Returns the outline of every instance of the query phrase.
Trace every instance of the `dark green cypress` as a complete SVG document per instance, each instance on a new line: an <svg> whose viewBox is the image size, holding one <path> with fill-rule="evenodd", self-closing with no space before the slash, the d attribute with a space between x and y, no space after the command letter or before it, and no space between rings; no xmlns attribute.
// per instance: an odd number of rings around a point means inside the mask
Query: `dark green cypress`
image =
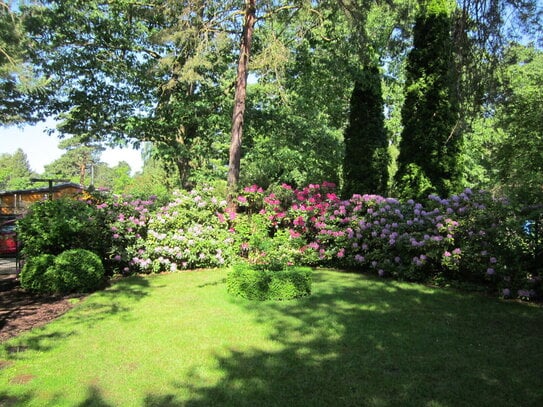
<svg viewBox="0 0 543 407"><path fill-rule="evenodd" d="M422 0L420 11L414 27L414 46L408 57L406 72L406 96L402 112L403 130L399 148L398 169L395 178L396 186L401 197L408 198L422 199L432 192L442 196L448 196L459 188L461 171L459 161L462 141L460 134L455 130L458 120L459 106L455 90L457 84L453 61L453 45L451 35L451 15L448 0Z"/></svg>
<svg viewBox="0 0 543 407"><path fill-rule="evenodd" d="M355 194L387 194L389 156L387 134L384 124L384 104L382 94L380 72L374 64L365 67L360 76L355 83L350 102L350 109L349 122L344 134L345 148L343 171L343 197L349 197Z"/></svg>

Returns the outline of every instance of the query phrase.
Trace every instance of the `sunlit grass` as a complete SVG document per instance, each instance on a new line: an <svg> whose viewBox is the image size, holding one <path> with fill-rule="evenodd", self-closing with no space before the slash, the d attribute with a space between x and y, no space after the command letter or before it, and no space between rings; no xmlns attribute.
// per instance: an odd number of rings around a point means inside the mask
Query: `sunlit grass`
<svg viewBox="0 0 543 407"><path fill-rule="evenodd" d="M123 279L105 291L93 294L57 321L4 344L0 354L0 405L43 406L213 406L374 406L543 405L541 370L543 363L543 310L538 307L416 285L377 280L359 275L320 270L315 273L312 296L301 300L280 302L255 302L229 297L225 288L226 269Z"/></svg>

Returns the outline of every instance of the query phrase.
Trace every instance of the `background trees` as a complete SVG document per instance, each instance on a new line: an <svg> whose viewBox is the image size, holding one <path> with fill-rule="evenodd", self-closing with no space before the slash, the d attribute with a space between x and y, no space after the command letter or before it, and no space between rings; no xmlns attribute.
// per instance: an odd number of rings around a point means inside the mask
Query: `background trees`
<svg viewBox="0 0 543 407"><path fill-rule="evenodd" d="M27 157L23 150L19 149L13 154L0 154L0 190L19 190L27 188L31 186L30 178L34 175L30 168Z"/></svg>
<svg viewBox="0 0 543 407"><path fill-rule="evenodd" d="M351 98L349 122L345 132L345 154L343 168L344 172L343 195L349 197L356 193L361 194L365 193L385 195L387 193L389 156L387 131L384 126L384 105L381 87L381 78L377 66L367 66L359 79L355 81L354 89Z"/></svg>
<svg viewBox="0 0 543 407"><path fill-rule="evenodd" d="M107 2L69 0L59 1L22 2L10 8L2 1L0 40L0 88L4 89L0 109L3 124L36 120L46 114L59 120L58 132L84 146L151 143L153 165L145 168L170 185L188 188L203 182L226 181L229 168L229 147L237 70L243 31L245 10L254 10L254 31L250 62L242 76L247 79L243 140L239 152L239 183L272 186L284 182L297 186L329 180L341 184L344 193L387 193L387 181L397 166L396 193L415 198L436 192L444 196L465 185L481 185L537 201L525 191L537 189L539 170L525 171L527 162L542 162L537 155L507 153L537 139L538 130L537 111L530 103L539 99L527 90L540 85L534 78L518 72L537 71L537 63L524 62L515 66L512 51L504 52L510 40L538 40L541 19L536 2L469 0L461 2L426 0L417 5L404 0L385 2L366 0L346 1L266 0L256 3L234 0L223 1L117 0ZM95 160L95 179L105 184L112 183L107 169ZM154 179L155 175L140 174L138 179ZM516 22L508 25L506 15Z"/></svg>
<svg viewBox="0 0 543 407"><path fill-rule="evenodd" d="M496 159L495 168L497 172L497 185L501 185L505 194L513 199L524 204L531 205L543 202L543 64L543 52L532 46L513 45L506 52L501 79L501 103L496 105L496 130L503 135L499 143L494 145Z"/></svg>
<svg viewBox="0 0 543 407"><path fill-rule="evenodd" d="M48 100L49 95L48 88L48 79L40 74L34 65L28 64L28 60L35 50L26 34L22 16L10 2L0 1L0 101L0 126L4 125L34 122L43 118L43 103Z"/></svg>

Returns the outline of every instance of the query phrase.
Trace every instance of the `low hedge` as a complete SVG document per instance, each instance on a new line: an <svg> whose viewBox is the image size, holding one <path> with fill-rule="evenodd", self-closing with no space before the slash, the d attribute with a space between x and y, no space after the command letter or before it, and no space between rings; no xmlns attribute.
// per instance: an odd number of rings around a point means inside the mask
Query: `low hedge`
<svg viewBox="0 0 543 407"><path fill-rule="evenodd" d="M283 270L276 271L272 270L256 270L250 264L235 264L227 276L227 290L230 294L251 300L286 300L304 297L311 294L312 270L308 267L289 267Z"/></svg>

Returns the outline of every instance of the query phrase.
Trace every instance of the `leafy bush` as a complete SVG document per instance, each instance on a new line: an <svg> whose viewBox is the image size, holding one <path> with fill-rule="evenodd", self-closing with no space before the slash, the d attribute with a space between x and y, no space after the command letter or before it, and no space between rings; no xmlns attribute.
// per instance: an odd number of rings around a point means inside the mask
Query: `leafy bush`
<svg viewBox="0 0 543 407"><path fill-rule="evenodd" d="M147 225L149 214L157 203L153 197L147 200L135 199L127 199L97 191L87 196L83 201L66 198L38 202L32 205L27 215L18 222L19 238L23 246L22 255L30 259L44 253L57 255L66 250L79 248L89 250L97 254L102 260L108 274L120 273L127 274L131 271L129 267L132 260L141 248L141 240L147 236Z"/></svg>
<svg viewBox="0 0 543 407"><path fill-rule="evenodd" d="M45 275L50 276L52 291L60 293L81 292L91 292L100 288L104 281L105 271L101 259L94 253L84 249L72 249L63 252L55 258L53 266L48 271Z"/></svg>
<svg viewBox="0 0 543 407"><path fill-rule="evenodd" d="M87 202L95 208L95 221L102 226L96 238L101 242L99 249L95 251L101 257L108 274L129 274L139 271L139 267L133 267L133 260L144 246L147 235L149 219L157 204L157 198L153 196L146 200L121 197L115 195L95 193Z"/></svg>
<svg viewBox="0 0 543 407"><path fill-rule="evenodd" d="M307 267L289 267L280 271L256 269L251 265L244 263L240 263L233 266L231 271L227 274L227 291L233 295L252 300L288 300L307 296L311 294L311 269Z"/></svg>
<svg viewBox="0 0 543 407"><path fill-rule="evenodd" d="M84 249L70 249L56 256L49 254L44 254L34 257L29 258L24 265L21 275L21 286L30 291L42 293L57 293L64 294L74 292L90 292L100 288L104 281L104 268L100 259L96 254Z"/></svg>
<svg viewBox="0 0 543 407"><path fill-rule="evenodd" d="M306 267L289 267L281 271L267 272L270 276L268 291L268 299L273 300L285 300L299 298L311 295L311 277L312 273L310 268Z"/></svg>
<svg viewBox="0 0 543 407"><path fill-rule="evenodd" d="M52 291L51 278L50 274L48 274L48 270L54 265L55 256L50 254L43 254L38 256L32 257L26 260L20 275L20 283L23 288L29 291L41 293L47 293Z"/></svg>
<svg viewBox="0 0 543 407"><path fill-rule="evenodd" d="M18 236L22 243L22 253L25 257L30 258L45 254L57 255L66 250L76 248L85 248L92 251L100 251L102 241L100 237L103 226L95 220L95 209L84 202L68 198L37 202L32 205L28 213L18 221Z"/></svg>
<svg viewBox="0 0 543 407"><path fill-rule="evenodd" d="M212 187L204 187L190 192L184 191L174 191L174 200L164 207L159 209L149 220L147 236L140 239L136 245L140 248L131 261L131 267L137 267L143 273L171 271L208 267L219 267L229 264L233 258L235 251L233 233L228 223L235 218L235 214L226 214L226 201L216 198Z"/></svg>
<svg viewBox="0 0 543 407"><path fill-rule="evenodd" d="M291 235L287 229L277 228L277 226L272 224L267 215L263 214L240 214L232 224L236 245L239 249L238 254L256 269L278 270L282 270L286 267L299 263L301 256L300 248L303 246L303 239Z"/></svg>

